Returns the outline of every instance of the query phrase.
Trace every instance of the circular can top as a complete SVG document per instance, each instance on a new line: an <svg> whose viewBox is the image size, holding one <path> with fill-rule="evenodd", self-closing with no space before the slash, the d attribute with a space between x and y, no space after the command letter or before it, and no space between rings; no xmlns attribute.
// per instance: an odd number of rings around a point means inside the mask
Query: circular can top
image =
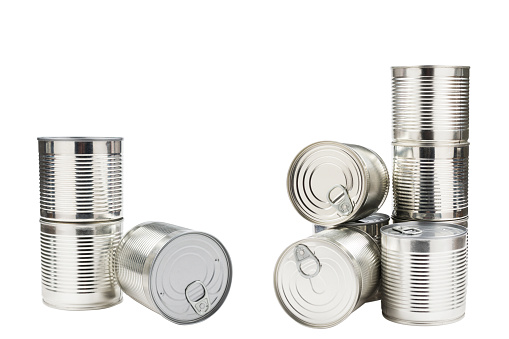
<svg viewBox="0 0 509 339"><path fill-rule="evenodd" d="M311 237L295 243L288 247L279 258L274 273L274 286L279 302L286 312L295 320L300 323L311 327L324 328L336 325L345 319L356 307L361 292L362 284L359 274L359 269L345 250L337 244L323 239Z"/></svg>
<svg viewBox="0 0 509 339"><path fill-rule="evenodd" d="M466 235L468 231L464 226L441 222L417 221L409 221L411 222L394 223L396 224L387 225L381 228L382 234L392 237L415 239L424 239L451 238L460 237Z"/></svg>
<svg viewBox="0 0 509 339"><path fill-rule="evenodd" d="M324 141L315 143L305 148L296 156L291 165L288 173L287 182L288 193L293 205L304 218L313 223L324 226L334 226L351 220L367 198L367 182L368 172L365 161L348 145L330 141ZM335 206L345 207L342 212Z"/></svg>
<svg viewBox="0 0 509 339"><path fill-rule="evenodd" d="M195 323L206 319L216 312L225 300L230 288L232 276L231 260L224 246L215 238L209 234L192 231L187 231L171 238L157 254L150 269L149 278L149 285L152 300L162 315L171 321L181 324Z"/></svg>
<svg viewBox="0 0 509 339"><path fill-rule="evenodd" d="M354 226L367 225L388 224L390 220L390 216L382 213L374 213L372 214L359 220L354 221L350 221L340 225L343 226Z"/></svg>

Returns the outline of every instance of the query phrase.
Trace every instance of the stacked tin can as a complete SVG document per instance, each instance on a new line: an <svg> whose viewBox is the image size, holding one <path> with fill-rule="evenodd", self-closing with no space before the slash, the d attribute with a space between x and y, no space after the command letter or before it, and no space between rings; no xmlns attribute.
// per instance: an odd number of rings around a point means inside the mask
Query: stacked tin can
<svg viewBox="0 0 509 339"><path fill-rule="evenodd" d="M394 157L393 166L394 220L398 222L414 220L439 221L466 225L468 216L469 98L469 67L443 66L419 66L415 67L393 67L393 137Z"/></svg>
<svg viewBox="0 0 509 339"><path fill-rule="evenodd" d="M42 295L45 304L54 308L70 310L85 310L106 308L121 303L121 291L115 276L114 265L114 253L122 235L122 138L92 138L71 137L67 138L38 138L39 151L41 251Z"/></svg>
<svg viewBox="0 0 509 339"><path fill-rule="evenodd" d="M375 212L380 208L387 196L389 187L389 176L385 165L381 158L374 152L361 146L326 141L313 144L305 148L297 155L289 169L287 183L289 196L296 210L306 219L314 224L315 235L296 242L286 249L277 262L274 274L274 285L277 297L284 310L294 319L302 324L312 327L322 328L334 326L346 319L352 312L366 302L379 299L380 273L380 228L388 223L390 217Z"/></svg>

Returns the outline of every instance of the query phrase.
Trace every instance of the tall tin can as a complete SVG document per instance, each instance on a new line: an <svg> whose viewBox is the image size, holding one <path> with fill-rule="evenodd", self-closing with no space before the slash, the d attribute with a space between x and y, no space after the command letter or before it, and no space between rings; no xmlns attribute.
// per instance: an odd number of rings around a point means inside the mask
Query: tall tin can
<svg viewBox="0 0 509 339"><path fill-rule="evenodd" d="M39 151L40 189L40 209L41 217L47 220L67 222L85 222L114 220L122 217L122 138L68 137L38 137Z"/></svg>
<svg viewBox="0 0 509 339"><path fill-rule="evenodd" d="M120 240L122 231L122 220L96 223L69 223L53 222L41 219L40 224L42 290L43 302L49 306L60 309L69 310L89 310L106 308L117 304L122 301L121 291L116 279L114 271L114 252Z"/></svg>
<svg viewBox="0 0 509 339"><path fill-rule="evenodd" d="M350 221L364 218L377 211L386 199L389 189L390 180L386 166L380 157L374 152L361 146L327 141L315 143L305 148L296 156L291 165L288 174L287 183L288 193L293 205L301 216L314 224L329 227Z"/></svg>
<svg viewBox="0 0 509 339"><path fill-rule="evenodd" d="M423 141L452 142L467 142L469 135L469 80L470 66L415 66L411 67L392 67L393 122L393 141L398 142L419 142Z"/></svg>
<svg viewBox="0 0 509 339"><path fill-rule="evenodd" d="M420 145L408 145L394 144L394 153L393 182L394 206L393 216L400 219L427 220L453 220L462 219L468 216L468 176L469 144L456 144L428 146Z"/></svg>
<svg viewBox="0 0 509 339"><path fill-rule="evenodd" d="M467 284L467 229L461 226L444 223L416 221L389 225L382 228L382 311L385 318L398 323L413 325L438 325L451 323L461 319L465 315Z"/></svg>
<svg viewBox="0 0 509 339"><path fill-rule="evenodd" d="M371 298L377 290L380 282L380 251L377 245L368 234L353 228L344 227L336 229L329 229L290 245L282 254L277 262L274 273L274 284L276 295L281 305L288 315L298 322L304 325L317 328L325 328L335 326L344 320L356 309Z"/></svg>
<svg viewBox="0 0 509 339"><path fill-rule="evenodd" d="M232 267L230 258L224 246L215 238L208 234L161 222L145 222L131 229L123 238L117 250L116 259L116 271L119 283L123 291L139 303L177 324L192 324L207 319L219 309L227 297L230 288L232 276Z"/></svg>

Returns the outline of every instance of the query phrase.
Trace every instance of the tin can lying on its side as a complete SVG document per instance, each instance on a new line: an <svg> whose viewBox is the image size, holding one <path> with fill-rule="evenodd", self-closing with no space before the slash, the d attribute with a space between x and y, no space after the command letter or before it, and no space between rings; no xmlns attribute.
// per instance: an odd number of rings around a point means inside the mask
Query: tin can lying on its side
<svg viewBox="0 0 509 339"><path fill-rule="evenodd" d="M468 246L467 229L461 226L437 222L414 221L389 225L382 228L382 311L385 318L398 323L413 325L438 325L451 323L461 319L465 315L467 284L467 256Z"/></svg>
<svg viewBox="0 0 509 339"><path fill-rule="evenodd" d="M41 265L43 302L49 306L60 309L69 310L89 310L106 308L117 304L122 301L121 291L115 277L114 268L114 252L120 241L122 230L122 220L96 223L69 223L51 222L41 219Z"/></svg>
<svg viewBox="0 0 509 339"><path fill-rule="evenodd" d="M323 328L335 326L346 318L356 309L374 295L380 283L380 251L374 240L364 232L352 228L345 227L341 228L325 230L315 235L297 242L288 247L279 258L276 265L274 275L274 286L277 297L282 307L293 319L302 324L310 327Z"/></svg>
<svg viewBox="0 0 509 339"><path fill-rule="evenodd" d="M328 227L334 226L348 221L362 219L377 211L386 199L389 189L389 175L383 160L374 152L361 146L345 144L328 141L323 141L311 145L302 150L293 161L288 172L287 184L288 194L296 210L306 219L315 224Z"/></svg>
<svg viewBox="0 0 509 339"><path fill-rule="evenodd" d="M192 324L206 319L216 312L225 300L230 288L232 276L232 267L230 258L224 246L215 238L208 234L194 231L162 222L145 222L135 227L124 236L117 250L116 259L116 270L119 283L123 291L138 302L169 320L178 324Z"/></svg>

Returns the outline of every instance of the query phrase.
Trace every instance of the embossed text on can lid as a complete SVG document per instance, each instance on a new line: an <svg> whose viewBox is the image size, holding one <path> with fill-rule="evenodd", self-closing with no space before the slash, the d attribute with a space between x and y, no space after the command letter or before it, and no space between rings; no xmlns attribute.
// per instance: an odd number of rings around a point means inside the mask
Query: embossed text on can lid
<svg viewBox="0 0 509 339"><path fill-rule="evenodd" d="M363 204L367 195L367 180L368 174L365 162L352 148L347 145L330 141L325 141L312 144L301 151L293 161L288 172L287 185L289 196L294 206L302 216L313 223L325 226L334 226L351 219Z"/></svg>
<svg viewBox="0 0 509 339"><path fill-rule="evenodd" d="M217 311L227 296L231 283L232 272L231 261L226 250L218 240L208 234L194 231L187 231L170 239L158 253L154 260L149 273L149 281L151 297L154 303L161 313L170 320L180 324L194 323L205 319Z"/></svg>
<svg viewBox="0 0 509 339"><path fill-rule="evenodd" d="M411 221L409 222L405 222L393 224L382 227L381 232L387 236L394 237L405 237L419 239L429 239L442 238L457 237L465 235L468 229L462 226L448 223L440 222L416 221Z"/></svg>
<svg viewBox="0 0 509 339"><path fill-rule="evenodd" d="M359 278L358 267L354 265L352 258L338 245L323 239L315 238L308 238L293 244L284 251L277 262L274 274L274 284L276 293L280 303L287 313L295 320L305 325L320 328L331 327L343 321L356 307L362 286Z"/></svg>

